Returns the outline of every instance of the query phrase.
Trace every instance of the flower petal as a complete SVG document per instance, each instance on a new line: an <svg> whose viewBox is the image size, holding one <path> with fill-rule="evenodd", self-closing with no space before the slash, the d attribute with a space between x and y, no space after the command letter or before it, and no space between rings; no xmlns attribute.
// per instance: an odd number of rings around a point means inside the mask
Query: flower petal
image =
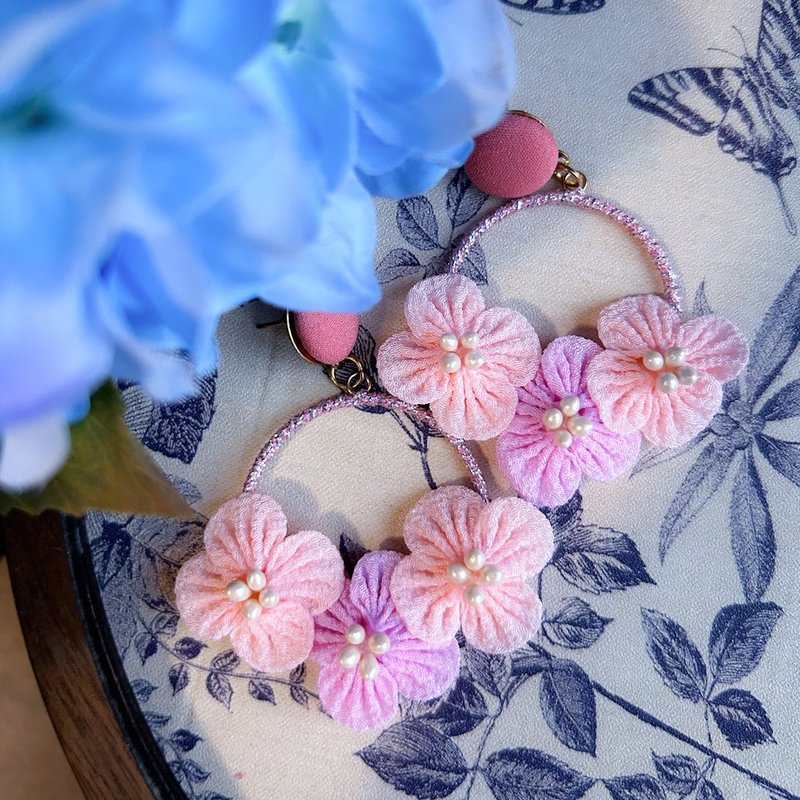
<svg viewBox="0 0 800 800"><path fill-rule="evenodd" d="M377 356L377 366L380 382L387 391L406 402L422 405L428 404L443 395L447 390L449 383L449 375L442 370L440 362L443 352L438 345L421 345L409 331L403 331L392 336L379 348Z"/></svg>
<svg viewBox="0 0 800 800"><path fill-rule="evenodd" d="M611 350L619 350L640 357L647 350L661 351L676 344L681 321L681 314L667 301L656 295L641 295L622 299L602 309L598 319L598 334L604 346Z"/></svg>
<svg viewBox="0 0 800 800"><path fill-rule="evenodd" d="M739 374L748 360L748 346L744 337L731 322L715 315L705 315L682 324L676 344L686 349L687 362L700 371L708 374L722 382L731 380Z"/></svg>
<svg viewBox="0 0 800 800"><path fill-rule="evenodd" d="M601 351L600 346L590 340L577 336L563 336L552 341L545 349L542 355L541 368L542 377L548 388L560 399L567 396L582 396L585 400L586 388L585 371L589 361Z"/></svg>
<svg viewBox="0 0 800 800"><path fill-rule="evenodd" d="M506 653L515 650L534 637L541 624L542 606L536 592L521 579L504 581L499 585L488 590L483 603L477 606L471 606L465 602L462 606L462 631L467 641L478 649L491 653Z"/></svg>
<svg viewBox="0 0 800 800"><path fill-rule="evenodd" d="M392 640L392 647L388 653L380 657L381 662L392 674L397 682L399 692L402 696L415 701L425 701L441 695L447 688L453 684L459 672L460 656L459 648L455 640L442 647L436 647L425 643L407 633L405 636Z"/></svg>
<svg viewBox="0 0 800 800"><path fill-rule="evenodd" d="M390 582L393 571L403 557L400 553L388 551L376 551L363 556L356 565L350 585L350 599L362 614L368 629L388 632L398 627L399 620L390 593Z"/></svg>
<svg viewBox="0 0 800 800"><path fill-rule="evenodd" d="M429 278L418 283L409 291L405 306L405 314L411 332L420 343L438 346L439 338L443 333L453 332L459 337L465 333L476 329L479 316L485 307L485 301L479 287L471 280L461 275L449 274Z"/></svg>
<svg viewBox="0 0 800 800"><path fill-rule="evenodd" d="M290 600L283 600L271 609L265 609L256 620L247 620L242 614L230 635L232 648L243 660L256 670L273 673L291 670L306 659L311 651L314 635L313 619L307 610L297 603Z"/></svg>
<svg viewBox="0 0 800 800"><path fill-rule="evenodd" d="M612 432L600 422L598 413L593 409L594 414L584 414L595 424L591 434L583 438L575 439L569 449L584 476L592 480L607 481L614 479L633 466L638 459L641 443L641 436L638 432L624 435Z"/></svg>
<svg viewBox="0 0 800 800"><path fill-rule="evenodd" d="M241 604L230 601L225 592L226 586L234 576L221 574L212 563L206 553L202 552L185 562L178 572L175 584L176 606L184 623L193 634L205 639L218 639L229 635L241 617Z"/></svg>
<svg viewBox="0 0 800 800"><path fill-rule="evenodd" d="M522 386L532 379L538 367L541 354L541 348L538 336L533 328L522 314L505 307L496 307L485 310L478 318L476 328L479 338L479 348L485 359L494 369L502 371L513 386Z"/></svg>
<svg viewBox="0 0 800 800"><path fill-rule="evenodd" d="M371 680L365 680L357 669L345 669L337 663L324 665L320 670L317 683L319 696L324 711L340 723L357 730L382 727L388 724L398 712L398 689L396 681L388 669L380 668L375 678Z"/></svg>
<svg viewBox="0 0 800 800"><path fill-rule="evenodd" d="M315 617L314 621L315 625L314 642L311 658L323 665L334 660L338 663L338 655L345 642L346 629L352 624L365 624L361 611L350 601L350 581L345 579L341 595L337 601L323 613Z"/></svg>
<svg viewBox="0 0 800 800"><path fill-rule="evenodd" d="M612 431L622 434L629 434L641 430L653 413L654 396L657 392L654 374L648 373L637 359L615 351L607 351L594 356L587 368L587 384L591 398L597 406L603 423Z"/></svg>

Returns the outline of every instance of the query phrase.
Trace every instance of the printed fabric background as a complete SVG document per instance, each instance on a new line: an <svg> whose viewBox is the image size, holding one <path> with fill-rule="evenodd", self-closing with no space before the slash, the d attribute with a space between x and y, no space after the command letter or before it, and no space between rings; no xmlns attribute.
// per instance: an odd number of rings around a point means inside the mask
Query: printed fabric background
<svg viewBox="0 0 800 800"><path fill-rule="evenodd" d="M296 357L281 326L257 328L265 310L252 304L227 316L220 329L220 370L202 381L198 396L172 409L152 405L135 386L125 386L130 423L199 511L195 523L95 515L86 520L96 569L119 651L151 728L189 798L431 798L533 800L800 799L800 721L797 706L797 665L800 658L797 531L800 499L800 250L797 233L800 199L796 146L800 141L800 0L670 0L503 0L518 42L519 74L515 105L544 118L597 192L634 211L665 243L684 278L688 309L720 312L747 332L753 355L740 379L726 388L723 408L706 432L677 453L649 452L633 473L609 485L593 484L549 515L557 534L557 550L540 583L547 616L540 637L511 656L487 656L464 646L461 676L441 701L403 707L400 719L383 732L351 733L320 712L312 668L271 676L253 672L225 646L192 639L177 617L172 589L176 570L200 545L204 518L238 491L263 441L291 415L334 391L319 370ZM337 540L350 567L364 550L396 544L405 513L428 487L465 480L466 472L448 445L402 415L348 410L317 421L292 440L262 484L286 509L291 529L315 528ZM525 312L544 340L592 327L601 306L621 296L660 289L644 256L612 224L578 209L550 208L521 213L492 231L468 269L492 302ZM378 271L386 292L382 304L363 318L357 353L374 370L374 348L402 326L402 301L412 283L441 268L449 246L491 203L458 171L426 196L382 205ZM481 452L495 494L503 493L489 443Z"/></svg>

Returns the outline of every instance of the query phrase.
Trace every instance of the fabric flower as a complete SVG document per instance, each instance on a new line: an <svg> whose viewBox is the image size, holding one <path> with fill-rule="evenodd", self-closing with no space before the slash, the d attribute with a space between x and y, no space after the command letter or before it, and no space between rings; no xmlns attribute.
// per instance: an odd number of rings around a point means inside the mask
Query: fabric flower
<svg viewBox="0 0 800 800"><path fill-rule="evenodd" d="M392 597L402 618L412 633L427 641L444 642L452 638L460 627L466 640L476 648L491 653L511 652L533 637L541 624L541 603L536 591L528 582L544 568L553 553L553 533L550 524L540 511L523 499L503 497L486 504L478 494L464 487L454 486L435 490L425 495L410 512L405 521L404 539L411 552L396 568L391 583Z"/></svg>
<svg viewBox="0 0 800 800"><path fill-rule="evenodd" d="M287 521L277 502L266 495L246 493L222 505L209 521L204 534L204 551L187 561L178 572L175 588L176 605L188 629L201 638L218 639L229 636L232 650L253 668L267 672L281 672L292 669L307 658L312 648L314 632L313 616L323 611L336 601L344 583L343 563L335 546L322 533L305 531L287 537Z"/></svg>
<svg viewBox="0 0 800 800"><path fill-rule="evenodd" d="M587 386L604 423L611 430L625 435L639 430L648 441L663 447L677 447L687 442L704 429L721 405L722 383L736 377L747 362L748 347L745 339L732 323L716 315L709 314L684 322L681 313L656 294L625 298L605 308L598 318L598 334L606 350L593 358L587 369Z"/></svg>
<svg viewBox="0 0 800 800"><path fill-rule="evenodd" d="M519 399L514 420L496 442L497 461L502 472L520 496L538 506L557 506L567 502L577 489L582 475L593 480L607 481L616 477L634 464L638 456L641 437L638 432L625 435L613 433L601 420L596 406L586 389L586 368L601 349L595 342L576 336L565 336L555 340L544 349L539 369L533 381L518 391Z"/></svg>
<svg viewBox="0 0 800 800"><path fill-rule="evenodd" d="M429 404L434 418L443 431L460 438L482 440L494 437L507 427L514 415L517 402L516 388L525 384L534 376L540 359L540 346L537 334L521 314L503 307L486 309L482 293L473 281L461 275L441 275L424 280L413 287L406 298L405 315L410 329L394 335L380 347L377 358L379 379L387 390L403 401L421 405Z"/></svg>
<svg viewBox="0 0 800 800"><path fill-rule="evenodd" d="M393 573L402 556L395 552L379 551L362 556L354 569L352 581L347 582L337 603L315 619L314 645L311 658L319 663L318 690L323 709L336 720L352 728L363 729L384 726L397 714L399 694L411 700L424 701L440 696L457 678L459 667L459 648L453 639L441 646L425 643L410 633L400 617L390 594L390 584Z"/></svg>

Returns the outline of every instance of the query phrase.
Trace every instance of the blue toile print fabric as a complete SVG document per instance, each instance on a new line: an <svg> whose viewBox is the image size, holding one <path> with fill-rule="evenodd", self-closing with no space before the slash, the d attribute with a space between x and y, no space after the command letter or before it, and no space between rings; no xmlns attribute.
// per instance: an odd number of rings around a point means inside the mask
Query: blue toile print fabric
<svg viewBox="0 0 800 800"><path fill-rule="evenodd" d="M462 642L462 670L454 687L437 702L404 705L396 722L383 731L355 733L339 727L319 709L313 667L275 676L252 671L223 643L198 642L181 624L174 605L173 584L177 568L200 547L204 519L238 491L263 442L290 416L333 392L320 370L298 359L281 327L256 328L257 310L247 306L227 316L220 327L220 372L203 380L197 397L172 408L155 406L134 386L125 387L130 424L199 512L193 523L92 514L86 521L93 560L119 651L143 711L186 796L195 800L240 798L451 798L455 800L800 800L800 714L796 698L800 640L798 513L800 506L800 194L796 149L800 139L800 0L671 0L501 0L518 41L519 75L515 104L544 119L595 190L637 213L666 245L683 277L689 310L721 313L747 333L751 362L736 382L726 385L723 407L706 431L679 451L649 451L632 473L611 484L592 484L562 507L546 510L556 532L556 550L540 581L546 621L538 638L510 656L484 655ZM464 468L446 443L400 413L347 410L317 421L296 436L263 478L263 487L289 511L291 530L314 529L330 535L351 567L366 550L397 545L405 514L429 487L465 480ZM490 232L467 270L493 304L502 303L525 314L544 339L591 329L602 306L624 295L660 290L644 256L607 221L567 207L521 213ZM449 247L492 203L458 171L427 195L383 204L377 268L386 296L362 321L356 355L374 372L374 348L403 326L402 300L413 283L440 270ZM500 481L490 442L481 451L495 495L509 492Z"/></svg>

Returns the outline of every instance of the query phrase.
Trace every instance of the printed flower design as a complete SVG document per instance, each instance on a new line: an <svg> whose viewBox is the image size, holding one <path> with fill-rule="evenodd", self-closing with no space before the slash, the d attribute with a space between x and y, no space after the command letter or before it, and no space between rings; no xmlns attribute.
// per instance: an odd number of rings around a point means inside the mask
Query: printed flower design
<svg viewBox="0 0 800 800"><path fill-rule="evenodd" d="M553 553L553 533L550 524L540 511L524 500L517 498L501 498L487 504L474 492L465 487L455 486L435 490L425 495L410 512L405 521L404 538L412 553L396 567L391 583L391 593L400 615L412 633L427 641L442 642L450 640L460 628L469 643L481 650L494 653L511 652L534 636L541 623L541 604L536 592L527 582L544 568Z"/></svg>
<svg viewBox="0 0 800 800"><path fill-rule="evenodd" d="M601 311L598 323L599 337L606 350L593 358L587 369L587 386L607 428L622 435L640 431L647 440L662 447L677 447L687 442L704 429L722 404L722 383L734 379L745 365L748 355L747 342L731 322L710 313L683 323L681 313L664 299L654 295L624 298Z"/></svg>
<svg viewBox="0 0 800 800"><path fill-rule="evenodd" d="M292 669L308 657L313 643L313 616L327 609L339 597L344 581L343 563L335 546L321 533L305 531L287 537L287 521L277 501L265 495L246 493L224 504L209 520L204 535L205 550L188 561L178 571L175 588L176 605L187 627L202 638L217 639L229 636L233 650L254 669L267 672L280 672Z"/></svg>
<svg viewBox="0 0 800 800"><path fill-rule="evenodd" d="M577 489L583 475L592 480L608 481L618 476L636 462L639 453L641 437L638 432L622 435L614 433L602 422L597 408L586 388L586 368L601 349L595 342L576 336L566 336L554 340L544 351L539 369L533 381L519 390L516 414L508 428L497 440L496 451L499 466L508 481L523 498L536 505L553 507L566 503Z"/></svg>
<svg viewBox="0 0 800 800"><path fill-rule="evenodd" d="M453 639L443 646L431 645L412 635L401 619L390 594L390 582L395 568L402 558L399 553L379 551L362 556L354 569L352 581L346 582L338 602L317 618L312 659L319 663L318 692L324 710L334 719L352 728L364 729L384 726L397 714L399 695L418 701L429 700L442 694L457 678L459 667L459 648Z"/></svg>
<svg viewBox="0 0 800 800"><path fill-rule="evenodd" d="M537 334L521 314L503 307L486 309L482 293L473 281L461 275L443 275L424 280L412 288L406 300L405 314L410 329L391 336L378 351L377 364L380 381L387 390L405 402L429 406L442 431L461 438L482 440L494 437L507 427L513 417L517 402L516 388L527 383L534 376L540 357L540 346Z"/></svg>

